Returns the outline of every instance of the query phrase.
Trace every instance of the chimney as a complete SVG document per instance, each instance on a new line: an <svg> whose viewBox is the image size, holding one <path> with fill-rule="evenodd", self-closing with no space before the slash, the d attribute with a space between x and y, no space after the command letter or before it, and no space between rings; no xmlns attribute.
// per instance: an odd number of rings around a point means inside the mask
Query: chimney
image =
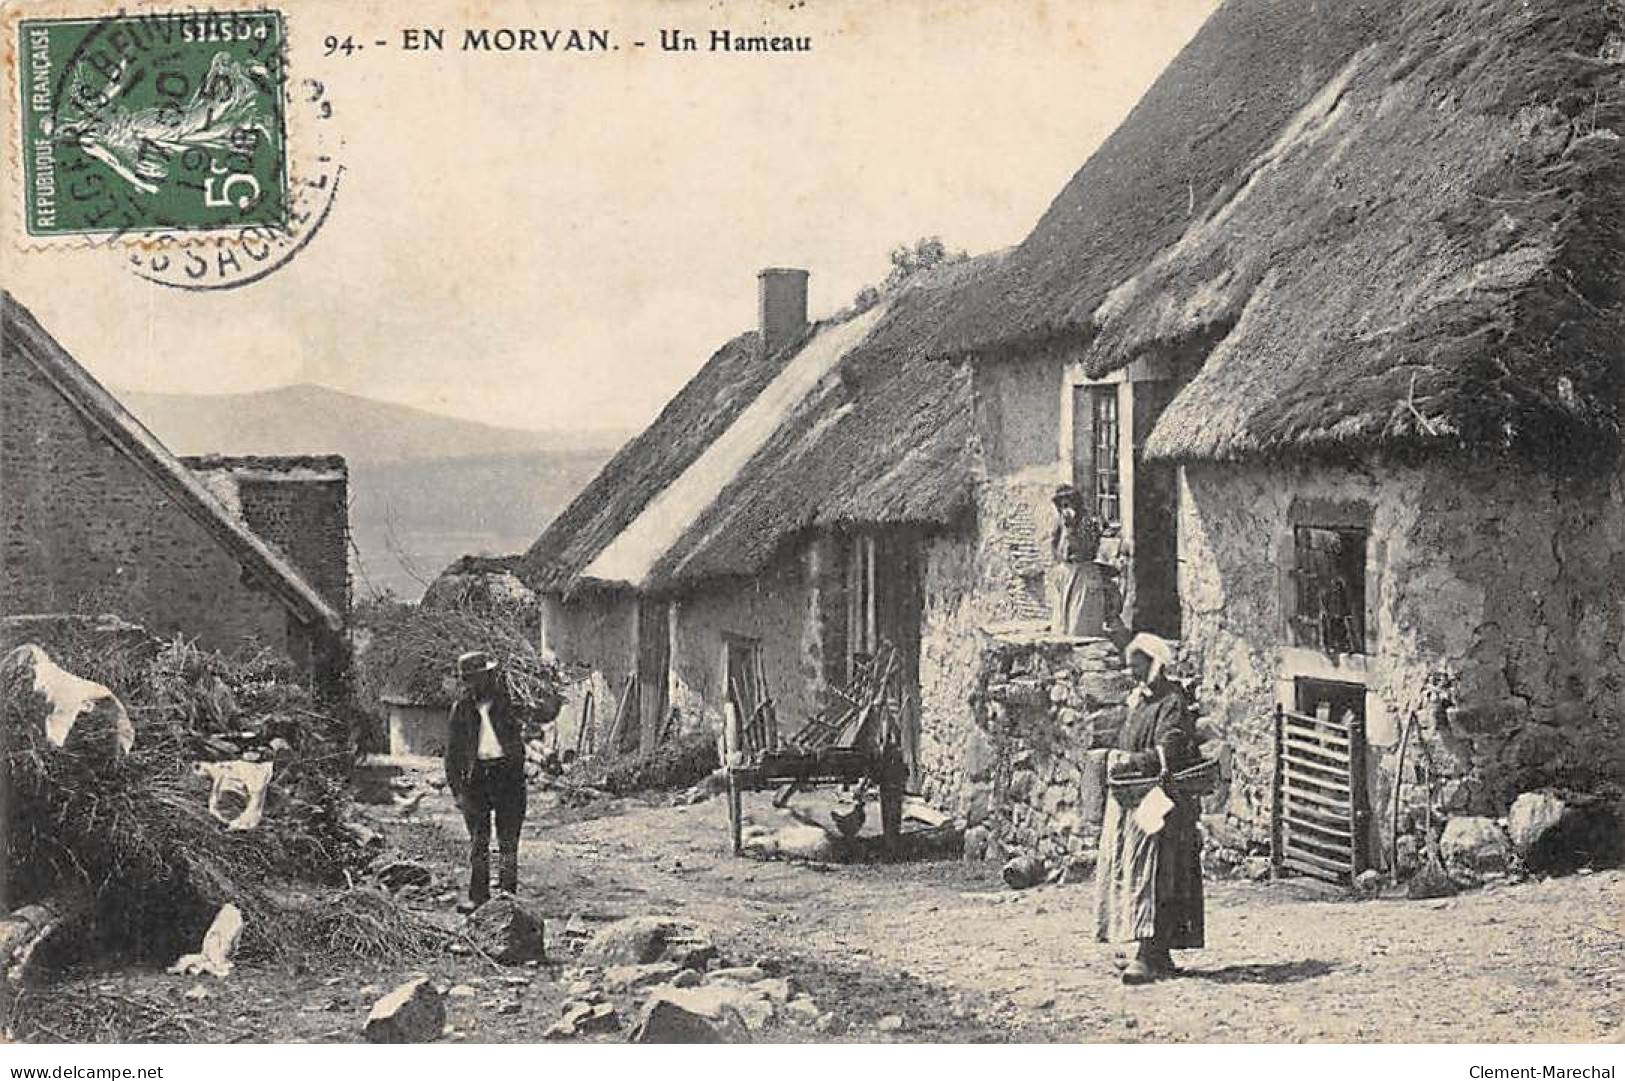
<svg viewBox="0 0 1625 1081"><path fill-rule="evenodd" d="M770 354L800 339L807 329L807 292L808 270L792 268L767 268L759 271L759 325L766 353Z"/></svg>

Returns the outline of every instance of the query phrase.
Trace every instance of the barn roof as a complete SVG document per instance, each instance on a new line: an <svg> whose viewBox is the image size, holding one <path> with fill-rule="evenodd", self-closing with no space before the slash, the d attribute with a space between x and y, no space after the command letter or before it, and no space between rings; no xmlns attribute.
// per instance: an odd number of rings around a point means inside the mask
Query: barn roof
<svg viewBox="0 0 1625 1081"><path fill-rule="evenodd" d="M66 399L117 448L143 470L170 499L203 526L206 531L303 623L320 625L335 633L343 630L344 618L280 555L250 531L207 491L200 479L176 457L64 349L9 292L0 292L0 334L7 352L29 360Z"/></svg>

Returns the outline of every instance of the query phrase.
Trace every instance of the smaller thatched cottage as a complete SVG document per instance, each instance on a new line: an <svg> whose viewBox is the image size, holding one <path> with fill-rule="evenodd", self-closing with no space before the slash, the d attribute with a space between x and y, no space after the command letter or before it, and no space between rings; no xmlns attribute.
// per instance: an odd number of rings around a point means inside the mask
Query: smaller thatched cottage
<svg viewBox="0 0 1625 1081"><path fill-rule="evenodd" d="M599 741L648 745L679 724L717 725L730 688L748 703L770 695L787 734L821 710L830 688L846 683L857 660L887 641L899 651L905 686L917 704L930 614L959 599L959 579L936 591L943 555L966 543L972 524L966 513L976 471L965 373L927 360L919 345L953 290L987 263L976 259L943 267L865 310L813 326L806 324L805 272L770 269L760 276L762 327L723 346L646 431L626 446L541 537L526 557L526 576L544 597L544 645L566 663L584 663L599 671L606 693L594 702Z"/></svg>

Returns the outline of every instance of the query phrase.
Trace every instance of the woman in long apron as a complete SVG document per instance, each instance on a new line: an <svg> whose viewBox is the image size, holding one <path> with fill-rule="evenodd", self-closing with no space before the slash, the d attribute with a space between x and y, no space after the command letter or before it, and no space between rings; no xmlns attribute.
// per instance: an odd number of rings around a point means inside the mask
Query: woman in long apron
<svg viewBox="0 0 1625 1081"><path fill-rule="evenodd" d="M1173 660L1170 643L1153 635L1139 633L1128 645L1125 656L1139 684L1133 694L1115 749L1108 753L1108 778L1161 778L1163 791L1174 803L1157 831L1149 834L1134 815L1137 800L1110 791L1106 800L1097 865L1097 939L1104 943L1134 943L1137 949L1122 971L1123 983L1140 984L1176 971L1170 950L1200 948L1205 944L1197 796L1176 791L1168 782L1172 774L1197 762L1197 741L1189 704L1181 688L1165 675Z"/></svg>

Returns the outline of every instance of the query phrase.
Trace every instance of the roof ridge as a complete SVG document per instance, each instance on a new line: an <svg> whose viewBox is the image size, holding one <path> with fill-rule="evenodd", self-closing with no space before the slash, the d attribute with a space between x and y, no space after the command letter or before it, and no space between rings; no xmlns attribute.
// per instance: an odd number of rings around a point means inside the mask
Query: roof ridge
<svg viewBox="0 0 1625 1081"><path fill-rule="evenodd" d="M343 629L344 618L286 561L236 519L208 491L194 474L65 349L9 290L0 290L5 329L18 335L30 348L18 349L77 408L146 473L154 479L225 546L265 574L274 593L302 619L320 621L336 632Z"/></svg>

